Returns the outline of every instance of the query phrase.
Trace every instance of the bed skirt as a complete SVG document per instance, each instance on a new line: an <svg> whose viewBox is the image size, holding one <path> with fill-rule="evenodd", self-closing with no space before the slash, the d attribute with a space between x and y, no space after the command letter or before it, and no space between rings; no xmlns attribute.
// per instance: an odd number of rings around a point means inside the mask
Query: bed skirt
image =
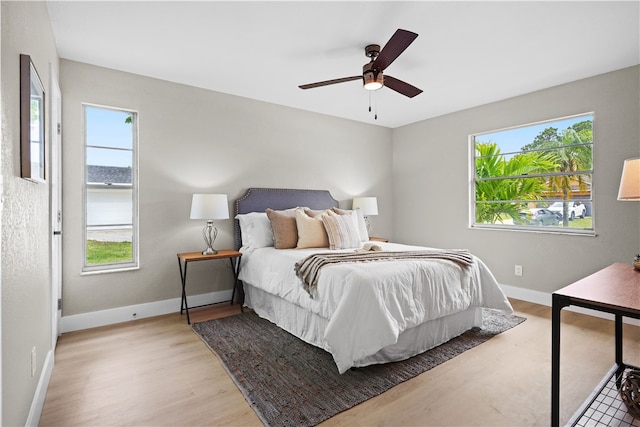
<svg viewBox="0 0 640 427"><path fill-rule="evenodd" d="M462 312L432 320L400 333L397 343L380 349L377 353L352 362L352 367L360 367L375 364L404 360L435 347L460 335L473 327L480 327L482 323L482 309L473 307ZM270 321L283 329L308 343L321 348L331 353L331 349L324 338L324 332L328 324L328 320L299 306L244 282L245 300L245 305L255 311L257 315Z"/></svg>

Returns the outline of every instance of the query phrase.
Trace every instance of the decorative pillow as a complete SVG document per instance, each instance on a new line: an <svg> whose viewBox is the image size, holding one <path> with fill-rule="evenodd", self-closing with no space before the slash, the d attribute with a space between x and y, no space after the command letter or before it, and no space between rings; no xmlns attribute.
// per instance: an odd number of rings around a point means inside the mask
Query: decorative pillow
<svg viewBox="0 0 640 427"><path fill-rule="evenodd" d="M253 212L245 214L239 214L235 217L239 222L243 247L250 248L259 248L263 247L274 246L274 241L273 234L269 220L266 213L260 212Z"/></svg>
<svg viewBox="0 0 640 427"><path fill-rule="evenodd" d="M336 208L332 208L332 211L340 215L352 215L356 222L357 227L361 242L369 241L369 237L368 232L362 210L358 208L354 210L347 210Z"/></svg>
<svg viewBox="0 0 640 427"><path fill-rule="evenodd" d="M295 208L279 211L277 211L267 208L266 213L269 219L274 238L274 245L276 249L287 249L296 248L298 240L297 223L296 225Z"/></svg>
<svg viewBox="0 0 640 427"><path fill-rule="evenodd" d="M325 215L321 216L324 225L328 236L330 250L338 249L359 248L361 244L359 232L354 222L349 215L339 215Z"/></svg>
<svg viewBox="0 0 640 427"><path fill-rule="evenodd" d="M326 214L321 213L314 217L310 216L305 212L308 210L298 209L295 211L298 236L297 248L325 248L329 246L328 236L321 218Z"/></svg>
<svg viewBox="0 0 640 427"><path fill-rule="evenodd" d="M332 209L314 210L308 208L304 208L304 213L313 218L314 217L316 217L322 214L326 214L330 212L331 210Z"/></svg>

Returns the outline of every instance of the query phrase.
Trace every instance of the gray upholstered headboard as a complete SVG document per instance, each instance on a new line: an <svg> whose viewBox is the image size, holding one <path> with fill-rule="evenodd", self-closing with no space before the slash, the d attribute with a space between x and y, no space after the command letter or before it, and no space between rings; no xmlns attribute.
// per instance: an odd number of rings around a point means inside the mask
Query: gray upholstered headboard
<svg viewBox="0 0 640 427"><path fill-rule="evenodd" d="M249 188L246 193L235 201L234 215L255 212L263 212L268 208L276 210L282 210L297 207L307 207L311 209L325 209L333 207L338 207L338 201L333 198L327 190L282 189L272 188ZM241 247L241 234L238 220L234 220L234 237L236 249Z"/></svg>

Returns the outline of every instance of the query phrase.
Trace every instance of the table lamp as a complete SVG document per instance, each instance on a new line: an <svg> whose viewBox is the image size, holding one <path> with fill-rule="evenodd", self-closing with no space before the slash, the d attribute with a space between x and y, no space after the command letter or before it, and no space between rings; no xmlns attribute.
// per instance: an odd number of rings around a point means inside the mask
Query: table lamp
<svg viewBox="0 0 640 427"><path fill-rule="evenodd" d="M368 216L373 216L378 215L377 197L358 197L353 199L352 205L352 209L359 209L361 210L365 220L367 231L368 233L370 230L370 221Z"/></svg>
<svg viewBox="0 0 640 427"><path fill-rule="evenodd" d="M618 196L618 201L640 201L640 158L632 158L624 161L623 170L621 178Z"/></svg>
<svg viewBox="0 0 640 427"><path fill-rule="evenodd" d="M193 194L191 208L190 219L203 219L208 220L202 231L203 237L207 247L202 253L204 256L218 253L213 247L218 231L213 222L214 219L229 219L228 199L226 194Z"/></svg>
<svg viewBox="0 0 640 427"><path fill-rule="evenodd" d="M624 160L623 170L621 178L618 196L617 200L622 201L640 201L640 158L633 158ZM635 269L640 271L640 254L636 254L633 265Z"/></svg>

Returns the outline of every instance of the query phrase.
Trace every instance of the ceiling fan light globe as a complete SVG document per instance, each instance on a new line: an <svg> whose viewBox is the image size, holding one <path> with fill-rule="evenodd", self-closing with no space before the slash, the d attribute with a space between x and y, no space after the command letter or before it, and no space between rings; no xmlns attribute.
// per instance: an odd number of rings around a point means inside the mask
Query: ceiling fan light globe
<svg viewBox="0 0 640 427"><path fill-rule="evenodd" d="M371 82L369 83L365 83L364 88L367 90L373 91L382 88L383 85L381 83L377 82Z"/></svg>

